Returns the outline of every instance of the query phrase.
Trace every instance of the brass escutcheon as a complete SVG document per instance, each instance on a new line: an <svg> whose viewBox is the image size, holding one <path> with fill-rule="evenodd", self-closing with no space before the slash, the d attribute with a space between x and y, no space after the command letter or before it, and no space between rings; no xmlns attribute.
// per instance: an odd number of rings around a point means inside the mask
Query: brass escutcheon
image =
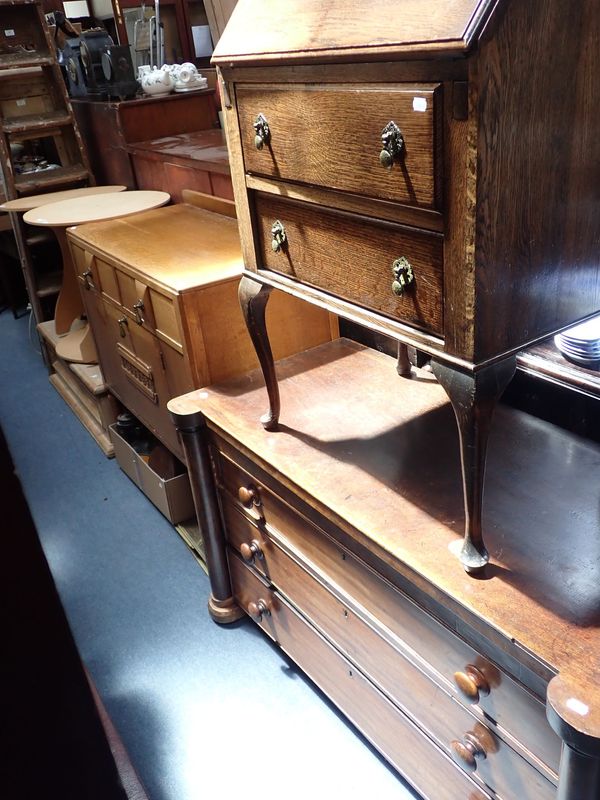
<svg viewBox="0 0 600 800"><path fill-rule="evenodd" d="M380 162L385 168L389 169L393 166L394 160L400 157L403 151L405 143L403 135L400 129L394 121L390 121L382 130L381 137L383 148L380 153Z"/></svg>
<svg viewBox="0 0 600 800"><path fill-rule="evenodd" d="M268 144L270 140L270 129L267 120L262 113L259 113L253 125L255 132L255 139L254 141L256 149L261 150L265 144Z"/></svg>
<svg viewBox="0 0 600 800"><path fill-rule="evenodd" d="M394 278L391 286L393 294L399 296L403 295L409 285L414 282L414 275L412 267L409 261L403 256L394 261L392 267L392 274Z"/></svg>
<svg viewBox="0 0 600 800"><path fill-rule="evenodd" d="M272 249L275 253L279 253L282 249L284 244L287 240L285 229L282 223L277 219L273 224L271 229L272 241L271 243Z"/></svg>

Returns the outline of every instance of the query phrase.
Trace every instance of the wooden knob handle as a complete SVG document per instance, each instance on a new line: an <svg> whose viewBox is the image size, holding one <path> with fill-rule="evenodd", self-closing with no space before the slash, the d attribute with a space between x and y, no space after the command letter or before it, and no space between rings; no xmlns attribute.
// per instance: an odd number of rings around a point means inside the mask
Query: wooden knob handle
<svg viewBox="0 0 600 800"><path fill-rule="evenodd" d="M270 616L270 610L265 600L259 598L256 602L252 601L248 604L247 609L248 614L256 621L259 622L262 620L263 616Z"/></svg>
<svg viewBox="0 0 600 800"><path fill-rule="evenodd" d="M258 504L258 496L256 488L252 486L240 486L238 490L238 498L241 503L245 506L250 507L254 504Z"/></svg>
<svg viewBox="0 0 600 800"><path fill-rule="evenodd" d="M482 743L474 732L467 732L464 736L462 741L453 740L450 745L453 759L457 763L467 771L471 773L475 772L477 768L477 759L485 759L487 755Z"/></svg>
<svg viewBox="0 0 600 800"><path fill-rule="evenodd" d="M246 563L253 563L256 558L261 559L263 558L263 554L259 540L253 540L249 543L245 542L240 545L240 552L243 559Z"/></svg>
<svg viewBox="0 0 600 800"><path fill-rule="evenodd" d="M481 695L488 695L490 691L490 686L485 676L476 666L468 664L463 672L456 672L454 675L454 680L461 694L471 703L478 703Z"/></svg>

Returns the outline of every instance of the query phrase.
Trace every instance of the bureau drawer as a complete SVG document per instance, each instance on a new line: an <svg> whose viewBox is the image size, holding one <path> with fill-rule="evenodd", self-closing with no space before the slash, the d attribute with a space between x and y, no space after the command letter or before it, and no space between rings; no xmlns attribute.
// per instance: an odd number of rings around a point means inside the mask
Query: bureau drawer
<svg viewBox="0 0 600 800"><path fill-rule="evenodd" d="M482 656L446 627L437 621L362 562L281 500L274 492L230 459L226 445L218 458L218 473L222 488L224 510L231 501L251 521L259 525L246 530L242 525L228 526L227 535L238 550L244 540L249 544L254 537L265 554L264 561L256 560L256 567L268 575L275 567L272 562L281 550L285 550L327 585L337 587L339 596L349 599L356 614L373 621L384 637L389 633L398 639L407 650L412 650L436 672L438 682L468 707L468 701L456 690L453 677L456 672L464 673L468 665L474 665L485 675L490 686L489 695L479 694L478 703L480 709L504 731L547 767L552 776L557 773L560 756L560 741L547 723L544 704ZM255 497L259 504L247 509L236 499L240 488Z"/></svg>
<svg viewBox="0 0 600 800"><path fill-rule="evenodd" d="M257 193L255 199L258 268L266 268L289 276L362 306L381 312L393 318L441 336L443 330L442 307L443 277L443 239L441 235L374 221L305 203L288 201L272 195ZM401 258L408 260L414 279L400 296L391 287L395 279L392 270L395 261ZM278 253L272 248L272 226L277 220L284 226L285 241Z"/></svg>
<svg viewBox="0 0 600 800"><path fill-rule="evenodd" d="M441 87L434 85L410 86L321 86L312 84L291 86L269 85L260 87L244 85L237 86L236 93L245 170L250 173L320 186L423 208L440 208L440 137ZM391 122L395 123L401 132L403 144L391 167L383 166L380 160L383 130ZM255 123L259 113L266 119L269 131L268 140L257 150Z"/></svg>
<svg viewBox="0 0 600 800"><path fill-rule="evenodd" d="M461 770L415 725L375 688L370 681L297 614L293 608L277 593L272 591L235 557L230 555L230 567L234 594L239 605L247 610L251 603L265 603L270 613L256 621L263 629L333 701L399 772L411 782L423 797L432 800L489 800L490 795L479 787Z"/></svg>
<svg viewBox="0 0 600 800"><path fill-rule="evenodd" d="M361 618L343 598L332 594L325 585L308 574L300 564L281 550L275 542L263 537L263 560L270 580L298 609L387 695L422 728L451 756L454 744L460 748L464 734L474 733L486 752L486 757L478 758L476 763L460 762L466 772L475 771L477 779L503 797L517 797L521 800L551 800L555 795L555 787L492 731L492 726L485 726L428 676L425 665L416 653L402 650L389 640L384 639L366 618ZM252 525L227 501L224 505L224 516L232 543L256 541ZM260 564L261 558L256 558L255 563Z"/></svg>

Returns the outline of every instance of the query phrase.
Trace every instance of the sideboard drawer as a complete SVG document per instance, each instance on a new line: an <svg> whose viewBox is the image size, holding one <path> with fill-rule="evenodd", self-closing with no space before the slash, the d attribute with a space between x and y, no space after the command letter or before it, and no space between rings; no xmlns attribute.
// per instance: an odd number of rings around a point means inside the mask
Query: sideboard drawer
<svg viewBox="0 0 600 800"><path fill-rule="evenodd" d="M440 336L443 330L442 309L443 275L443 239L441 235L381 222L373 221L305 203L288 201L272 195L257 193L254 200L257 220L259 266L288 276ZM400 296L391 289L394 282L393 265L401 257L409 262L413 278ZM272 226L278 220L285 230L285 240L278 253L272 248Z"/></svg>
<svg viewBox="0 0 600 800"><path fill-rule="evenodd" d="M441 88L432 84L417 86L325 86L311 85L268 85L259 87L242 85L236 89L245 169L250 173L310 184L429 209L439 207L440 137L437 128L438 124ZM399 153L390 169L380 162L383 130L392 121L400 130L403 142ZM268 121L269 135L264 145L257 149L254 124L259 113Z"/></svg>
<svg viewBox="0 0 600 800"><path fill-rule="evenodd" d="M458 691L454 681L454 673L465 671L468 665L475 665L488 679L491 689L488 695L481 694L476 702L482 711L547 768L547 775L553 779L558 770L560 755L560 741L547 723L544 704L447 628L432 617L352 554L280 499L277 494L232 460L228 447L223 445L217 462L227 538L236 549L255 540L263 553L263 559L255 559L255 567L275 583L275 576L288 569L286 560L282 562L282 551L288 554L325 585L338 587L334 590L342 603L373 625L397 647L417 653L428 666L430 677L467 707L471 705ZM237 499L240 488L249 491L255 501L248 509Z"/></svg>
<svg viewBox="0 0 600 800"><path fill-rule="evenodd" d="M336 704L399 772L411 776L411 782L424 797L439 800L489 800L490 794L480 788L413 723L373 686L370 681L303 619L279 593L273 591L266 585L234 555L229 555L230 567L234 596L241 607L247 611L255 604L260 610L262 601L267 612L254 619L260 626Z"/></svg>

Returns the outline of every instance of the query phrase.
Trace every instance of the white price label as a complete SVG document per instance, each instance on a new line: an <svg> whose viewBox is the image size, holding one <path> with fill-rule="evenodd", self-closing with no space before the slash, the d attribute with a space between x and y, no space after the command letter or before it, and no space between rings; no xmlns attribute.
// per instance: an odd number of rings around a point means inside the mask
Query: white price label
<svg viewBox="0 0 600 800"><path fill-rule="evenodd" d="M422 97L413 97L413 111L424 112L427 110L427 99Z"/></svg>
<svg viewBox="0 0 600 800"><path fill-rule="evenodd" d="M8 29L4 30L4 35L7 37L11 37L15 36L15 30L13 29Z"/></svg>
<svg viewBox="0 0 600 800"><path fill-rule="evenodd" d="M26 105L27 101L26 99L19 99L15 101L17 106L21 107Z"/></svg>

